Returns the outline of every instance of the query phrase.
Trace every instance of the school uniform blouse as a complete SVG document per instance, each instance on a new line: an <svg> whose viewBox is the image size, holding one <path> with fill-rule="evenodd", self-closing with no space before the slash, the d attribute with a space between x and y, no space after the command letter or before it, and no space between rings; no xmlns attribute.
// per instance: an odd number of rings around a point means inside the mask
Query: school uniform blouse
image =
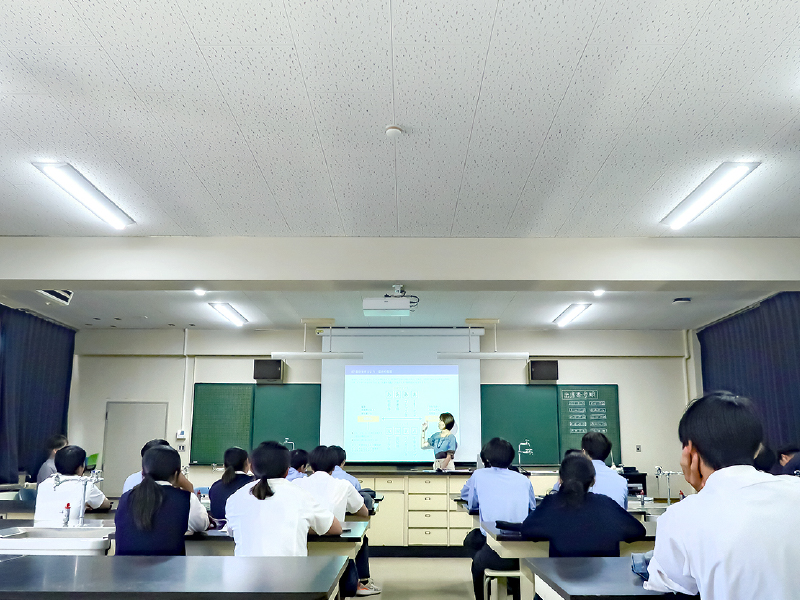
<svg viewBox="0 0 800 600"><path fill-rule="evenodd" d="M446 453L450 452L455 453L457 448L457 442L454 435L452 433L446 436L442 436L440 431L437 431L428 438L428 442L437 457L442 453Z"/></svg>
<svg viewBox="0 0 800 600"><path fill-rule="evenodd" d="M519 523L526 519L530 511L536 510L536 503L535 494L530 480L521 474L505 468L493 467L475 470L465 486L467 493L468 509L473 510L478 509L481 522L505 521Z"/></svg>
<svg viewBox="0 0 800 600"><path fill-rule="evenodd" d="M356 513L364 504L364 500L360 494L348 481L337 479L325 472L319 471L308 477L296 480L293 482L311 494L322 506L331 511L340 522L344 521L346 513Z"/></svg>
<svg viewBox="0 0 800 600"><path fill-rule="evenodd" d="M227 501L230 496L243 486L250 482L254 481L254 477L243 472L237 471L234 478L231 482L226 484L220 479L212 485L209 491L210 511L211 516L215 519L225 519L225 506Z"/></svg>
<svg viewBox="0 0 800 600"><path fill-rule="evenodd" d="M361 492L361 486L357 478L344 471L341 467L336 465L332 474L334 478L350 482L357 491Z"/></svg>
<svg viewBox="0 0 800 600"><path fill-rule="evenodd" d="M37 484L40 484L46 479L57 472L53 458L48 458L42 465L39 470L37 476Z"/></svg>
<svg viewBox="0 0 800 600"><path fill-rule="evenodd" d="M294 481L294 480L306 477L306 474L299 471L293 467L290 467L287 474L286 479L289 481Z"/></svg>
<svg viewBox="0 0 800 600"><path fill-rule="evenodd" d="M192 494L188 491L176 488L164 481L162 502L153 517L153 527L149 530L141 530L136 527L133 516L133 508L131 504L131 492L126 492L121 496L115 517L116 533L116 555L185 555L185 534L189 528L189 520Z"/></svg>
<svg viewBox="0 0 800 600"><path fill-rule="evenodd" d="M307 537L310 529L321 535L326 533L333 523L334 515L315 500L313 496L296 484L285 479L269 479L268 483L273 492L272 496L259 500L251 492L257 481L244 485L229 498L226 506L227 528L233 535L235 543L234 556L307 556Z"/></svg>
<svg viewBox="0 0 800 600"><path fill-rule="evenodd" d="M529 515L523 523L521 530L522 536L528 539L549 541L549 557L619 557L619 543L623 541L627 542L644 538L646 532L644 526L608 496L588 492L582 504L576 507L566 506L556 493L545 497L534 512Z"/></svg>

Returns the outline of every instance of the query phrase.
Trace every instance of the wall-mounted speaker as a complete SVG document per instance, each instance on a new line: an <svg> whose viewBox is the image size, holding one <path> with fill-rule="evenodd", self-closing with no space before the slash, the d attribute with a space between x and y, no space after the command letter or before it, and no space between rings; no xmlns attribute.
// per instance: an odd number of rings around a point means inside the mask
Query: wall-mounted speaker
<svg viewBox="0 0 800 600"><path fill-rule="evenodd" d="M558 360L533 360L528 363L528 382L533 383L554 382L558 380Z"/></svg>
<svg viewBox="0 0 800 600"><path fill-rule="evenodd" d="M285 367L283 360L275 359L254 359L254 373L253 377L257 384L279 384L283 382L283 378Z"/></svg>

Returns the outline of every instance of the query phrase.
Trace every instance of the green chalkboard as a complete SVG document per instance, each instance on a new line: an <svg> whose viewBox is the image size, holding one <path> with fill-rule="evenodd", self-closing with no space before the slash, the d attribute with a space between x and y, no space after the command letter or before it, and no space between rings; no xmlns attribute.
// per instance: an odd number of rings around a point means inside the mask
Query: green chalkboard
<svg viewBox="0 0 800 600"><path fill-rule="evenodd" d="M191 464L203 464L222 463L225 450L233 446L237 446L250 450L253 404L253 385L241 384L195 384L190 458Z"/></svg>
<svg viewBox="0 0 800 600"><path fill-rule="evenodd" d="M286 437L294 443L294 447L311 450L319 444L321 403L321 384L285 384L275 385L256 386L253 414L252 438L254 447L263 441L274 440L283 443Z"/></svg>
<svg viewBox="0 0 800 600"><path fill-rule="evenodd" d="M516 464L535 465L552 465L560 462L558 433L557 394L556 385L518 385L484 384L481 388L481 436L483 445L494 437L500 437L509 441L516 451L525 440L529 440L531 453L518 455Z"/></svg>
<svg viewBox="0 0 800 600"><path fill-rule="evenodd" d="M580 449L582 436L589 431L597 431L605 434L612 443L612 455L605 462L610 465L612 457L617 464L622 464L619 419L618 385L558 385L558 408L560 449L561 455L571 448Z"/></svg>

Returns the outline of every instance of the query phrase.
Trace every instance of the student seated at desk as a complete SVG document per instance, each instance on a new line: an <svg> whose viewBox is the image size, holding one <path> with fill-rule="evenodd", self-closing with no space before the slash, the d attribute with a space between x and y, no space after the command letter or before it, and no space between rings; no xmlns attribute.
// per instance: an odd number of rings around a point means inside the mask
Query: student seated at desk
<svg viewBox="0 0 800 600"><path fill-rule="evenodd" d="M575 557L620 556L619 545L622 541L628 542L644 538L646 532L644 526L616 502L604 494L594 493L589 491L596 482L594 462L581 454L572 454L565 457L559 469L560 484L559 491L551 493L543 499L535 511L524 520L521 530L522 536L528 539L549 541L549 557Z"/></svg>
<svg viewBox="0 0 800 600"><path fill-rule="evenodd" d="M534 491L530 480L521 474L507 469L513 462L516 452L508 441L498 438L493 438L483 447L483 454L491 467L474 471L470 479L468 506L470 510L478 509L481 522L505 521L521 523L536 506ZM519 561L515 559L503 559L485 543L485 534L479 530L474 530L468 535L469 541L465 539L465 546L476 551L473 557L472 572L474 592L477 600L484 600L483 577L485 569L511 570L519 568ZM511 579L509 583L516 597L519 593L519 581Z"/></svg>
<svg viewBox="0 0 800 600"><path fill-rule="evenodd" d="M36 526L63 526L66 519L72 524L80 520L86 509L106 510L110 508L110 502L94 484L86 483L84 505L84 483L81 479L85 469L86 453L80 446L67 445L56 452L54 460L58 475L50 476L38 486L34 518Z"/></svg>
<svg viewBox="0 0 800 600"><path fill-rule="evenodd" d="M610 441L603 433L595 432L588 432L583 436L581 444L582 451L569 450L565 453L565 457L576 452L581 452L591 460L595 470L595 483L590 491L596 494L603 494L618 503L622 508L627 509L628 505L628 484L627 480L605 464L605 461L611 453L612 445ZM552 489L558 491L560 483L556 483Z"/></svg>
<svg viewBox="0 0 800 600"><path fill-rule="evenodd" d="M123 494L132 489L142 481L144 473L143 470L133 473L127 477L123 485ZM168 441L161 439L155 439L148 442L142 447L141 452L142 459L149 448L157 446L170 446ZM177 483L179 488L194 493L194 489L192 485L181 472Z"/></svg>
<svg viewBox="0 0 800 600"><path fill-rule="evenodd" d="M57 472L55 465L54 459L56 452L65 446L69 444L67 437L61 434L52 436L47 440L46 447L48 454L48 458L41 466L37 475L37 484L41 484L46 479Z"/></svg>
<svg viewBox="0 0 800 600"><path fill-rule="evenodd" d="M215 519L225 519L225 505L230 496L243 486L255 479L250 473L249 455L243 448L233 447L226 450L224 456L224 465L225 469L221 479L214 483L209 490L210 514Z"/></svg>
<svg viewBox="0 0 800 600"><path fill-rule="evenodd" d="M308 459L314 474L306 478L296 479L294 483L307 491L322 505L333 512L338 520L343 521L347 512L363 517L368 517L369 513L362 496L348 481L334 478L332 474L339 463L340 454L335 447L318 446L311 453ZM343 585L344 594L363 596L377 594L382 591L370 580L368 539L365 535L355 561L355 565L351 562L348 568L355 568L356 572L351 578L353 586ZM346 573L342 580L348 581Z"/></svg>
<svg viewBox="0 0 800 600"><path fill-rule="evenodd" d="M300 486L286 480L290 462L290 453L286 447L273 440L259 445L251 454L251 468L258 479L244 486L230 496L226 505L227 529L233 535L235 543L235 556L307 556L307 537L310 530L322 535L339 535L342 531L341 523L330 510L325 508Z"/></svg>
<svg viewBox="0 0 800 600"><path fill-rule="evenodd" d="M679 423L678 436L683 447L680 463L687 482L698 491L670 507L658 520L654 553L648 568L649 580L644 583L645 589L678 592L690 595L699 593L703 600L758 599L787 599L800 597L797 570L800 560L800 547L795 536L800 530L800 477L776 476L755 471L752 461L763 435L762 426L749 400L726 392L716 392L705 395L689 405Z"/></svg>
<svg viewBox="0 0 800 600"><path fill-rule="evenodd" d="M116 555L185 555L184 535L188 532L197 532L207 530L209 523L208 515L195 494L179 488L177 484L181 466L180 454L170 446L158 445L149 449L142 458L144 474L142 482L121 496L115 517L116 533Z"/></svg>
<svg viewBox="0 0 800 600"><path fill-rule="evenodd" d="M343 468L346 462L346 452L341 446L334 445L329 446L335 453L337 458L337 462L332 475L334 478L349 481L357 491L361 492L361 486L358 479L346 472Z"/></svg>
<svg viewBox="0 0 800 600"><path fill-rule="evenodd" d="M286 478L289 481L293 481L297 479L306 477L306 471L308 467L308 452L302 449L296 449L291 451L290 458L290 467Z"/></svg>
<svg viewBox="0 0 800 600"><path fill-rule="evenodd" d="M789 445L780 449L777 456L781 469L779 472L786 475L794 475L796 471L800 471L800 447L797 445Z"/></svg>

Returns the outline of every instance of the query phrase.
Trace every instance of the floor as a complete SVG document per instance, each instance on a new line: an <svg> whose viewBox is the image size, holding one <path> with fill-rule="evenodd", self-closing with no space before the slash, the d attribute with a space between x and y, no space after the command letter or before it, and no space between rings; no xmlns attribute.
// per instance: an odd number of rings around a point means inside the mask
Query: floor
<svg viewBox="0 0 800 600"><path fill-rule="evenodd" d="M471 559L467 558L370 558L370 567L372 578L383 590L382 594L375 596L376 600L404 600L408 599L421 600L474 600L470 571Z"/></svg>

